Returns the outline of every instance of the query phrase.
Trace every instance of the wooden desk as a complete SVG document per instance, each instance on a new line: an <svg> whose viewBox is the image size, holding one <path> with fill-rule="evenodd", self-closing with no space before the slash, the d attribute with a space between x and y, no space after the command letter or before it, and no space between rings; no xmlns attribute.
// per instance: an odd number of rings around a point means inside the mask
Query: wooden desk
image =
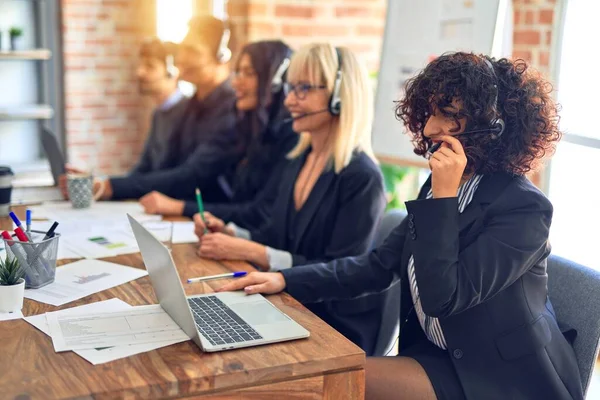
<svg viewBox="0 0 600 400"><path fill-rule="evenodd" d="M268 296L276 306L311 332L310 338L285 343L214 353L204 353L191 341L181 343L98 366L94 366L72 352L55 353L50 338L23 320L0 322L0 399L105 398L152 398L255 399L363 399L365 353L330 327L287 294ZM56 307L26 299L22 313L26 316L67 308L116 297L132 305L142 305L158 303L148 276L87 297L60 307ZM175 245L172 251L183 283L189 277L222 273L228 270L253 270L249 265L239 262L220 263L199 259L195 254L195 245ZM223 282L209 282L184 286L188 295L210 293ZM143 269L143 264L140 253L105 260ZM5 230L9 222L5 219L0 224Z"/></svg>

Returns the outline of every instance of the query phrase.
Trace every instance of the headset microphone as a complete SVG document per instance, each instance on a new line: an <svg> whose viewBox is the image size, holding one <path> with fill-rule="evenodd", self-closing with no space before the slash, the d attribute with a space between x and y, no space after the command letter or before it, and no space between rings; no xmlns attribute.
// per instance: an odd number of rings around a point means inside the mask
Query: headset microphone
<svg viewBox="0 0 600 400"><path fill-rule="evenodd" d="M327 112L329 112L329 109L323 109L325 110L320 110L307 113L303 114L300 114L299 116L287 118L282 122L287 123L288 123L304 118L309 116Z"/></svg>
<svg viewBox="0 0 600 400"><path fill-rule="evenodd" d="M468 134L472 134L487 133L491 132L494 138L496 139L503 133L504 129L504 121L500 119L496 121L497 126L492 126L488 128L480 129L465 131L452 137L458 138ZM440 148L443 142L439 142L432 145L427 151L424 157L429 160L435 151L436 151Z"/></svg>

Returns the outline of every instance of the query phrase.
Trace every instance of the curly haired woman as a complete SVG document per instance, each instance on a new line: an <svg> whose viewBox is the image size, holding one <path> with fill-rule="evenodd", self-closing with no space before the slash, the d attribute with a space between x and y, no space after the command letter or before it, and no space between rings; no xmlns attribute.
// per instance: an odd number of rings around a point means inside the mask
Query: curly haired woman
<svg viewBox="0 0 600 400"><path fill-rule="evenodd" d="M247 293L274 293L285 289L302 303L351 298L385 289L397 274L402 280L400 353L398 357L367 358L366 367L367 399L583 399L582 389L574 352L559 328L547 291L546 259L550 252L548 238L553 206L523 175L537 167L545 156L551 154L559 138L557 107L550 95L551 86L522 61L498 60L467 53L443 54L407 83L405 98L397 105L397 115L412 133L416 154L429 155L430 178L423 186L417 200L407 202L408 218L391 233L383 245L366 255L284 270L279 273L255 273L225 286L221 290L245 289Z"/></svg>

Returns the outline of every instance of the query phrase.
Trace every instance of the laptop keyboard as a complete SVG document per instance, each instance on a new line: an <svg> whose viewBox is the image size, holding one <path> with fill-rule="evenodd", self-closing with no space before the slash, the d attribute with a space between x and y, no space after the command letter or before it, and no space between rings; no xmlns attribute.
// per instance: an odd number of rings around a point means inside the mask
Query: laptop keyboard
<svg viewBox="0 0 600 400"><path fill-rule="evenodd" d="M204 297L190 298L187 299L199 332L213 345L221 345L238 343L261 339L263 338L249 325L219 299L215 296L202 296Z"/></svg>

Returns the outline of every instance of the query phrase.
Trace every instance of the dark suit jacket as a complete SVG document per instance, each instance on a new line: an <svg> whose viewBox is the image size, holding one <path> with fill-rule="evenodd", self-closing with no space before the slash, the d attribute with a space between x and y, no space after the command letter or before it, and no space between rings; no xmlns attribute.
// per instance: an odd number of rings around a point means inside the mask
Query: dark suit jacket
<svg viewBox="0 0 600 400"><path fill-rule="evenodd" d="M294 207L293 192L296 179L306 160L307 153L290 162L282 173L278 190L273 203L270 220L259 230L251 230L253 240L276 249L288 251L292 254L294 266L313 262L326 261L341 257L364 254L368 250L386 206L385 193L382 176L377 165L364 153L355 154L349 165L337 175L332 168L322 173L301 210L296 216L295 223L289 219L290 207ZM335 328L370 354L373 350L381 319L380 309L385 294L377 294L360 300L334 301L323 304L309 305L310 309Z"/></svg>
<svg viewBox="0 0 600 400"><path fill-rule="evenodd" d="M236 166L219 177L226 180L232 191L231 202L223 203L206 203L204 209L224 220L233 222L248 229L260 228L261 222L270 217L270 211L280 180L284 167L288 162L286 156L298 142L299 135L292 130L291 124L277 121L268 126L257 151L253 153L249 151L244 159ZM191 217L198 212L197 201L186 201L183 215ZM239 216L253 214L247 209L257 209L259 206L261 213L253 220L242 220Z"/></svg>
<svg viewBox="0 0 600 400"><path fill-rule="evenodd" d="M144 174L160 170L164 168L166 163L169 151L169 147L172 143L171 139L176 128L183 117L188 106L189 99L183 96L182 99L167 109L155 109L152 115L150 130L147 137L142 154L138 163L129 173L129 175L140 174Z"/></svg>
<svg viewBox="0 0 600 400"><path fill-rule="evenodd" d="M457 208L457 198L425 199L430 183L424 185L418 200L407 202L408 218L392 232L383 245L364 256L336 260L328 264L301 267L283 271L290 294L302 302L349 298L388 287L394 276L400 276L403 282L403 300L401 306L401 322L412 315L407 324L417 324L408 287L407 266L410 255L414 255L416 280L419 284L420 298L424 312L439 319L448 347L448 352L467 397L473 399L582 399L582 386L573 350L559 329L547 295L546 259L550 251L548 237L552 214L552 204L525 178L499 173L484 177L472 201L461 215ZM400 349L414 345L414 326L402 326Z"/></svg>
<svg viewBox="0 0 600 400"><path fill-rule="evenodd" d="M118 178L110 178L114 200L138 198L154 190L178 199L193 199L195 188L200 187L207 195L215 193L214 201L226 198L218 190L217 178L221 172L238 162L241 155L235 147L235 125L236 121L235 104L235 92L227 80L201 101L194 97L186 101L187 106L180 121L174 128L166 160L161 170Z"/></svg>

